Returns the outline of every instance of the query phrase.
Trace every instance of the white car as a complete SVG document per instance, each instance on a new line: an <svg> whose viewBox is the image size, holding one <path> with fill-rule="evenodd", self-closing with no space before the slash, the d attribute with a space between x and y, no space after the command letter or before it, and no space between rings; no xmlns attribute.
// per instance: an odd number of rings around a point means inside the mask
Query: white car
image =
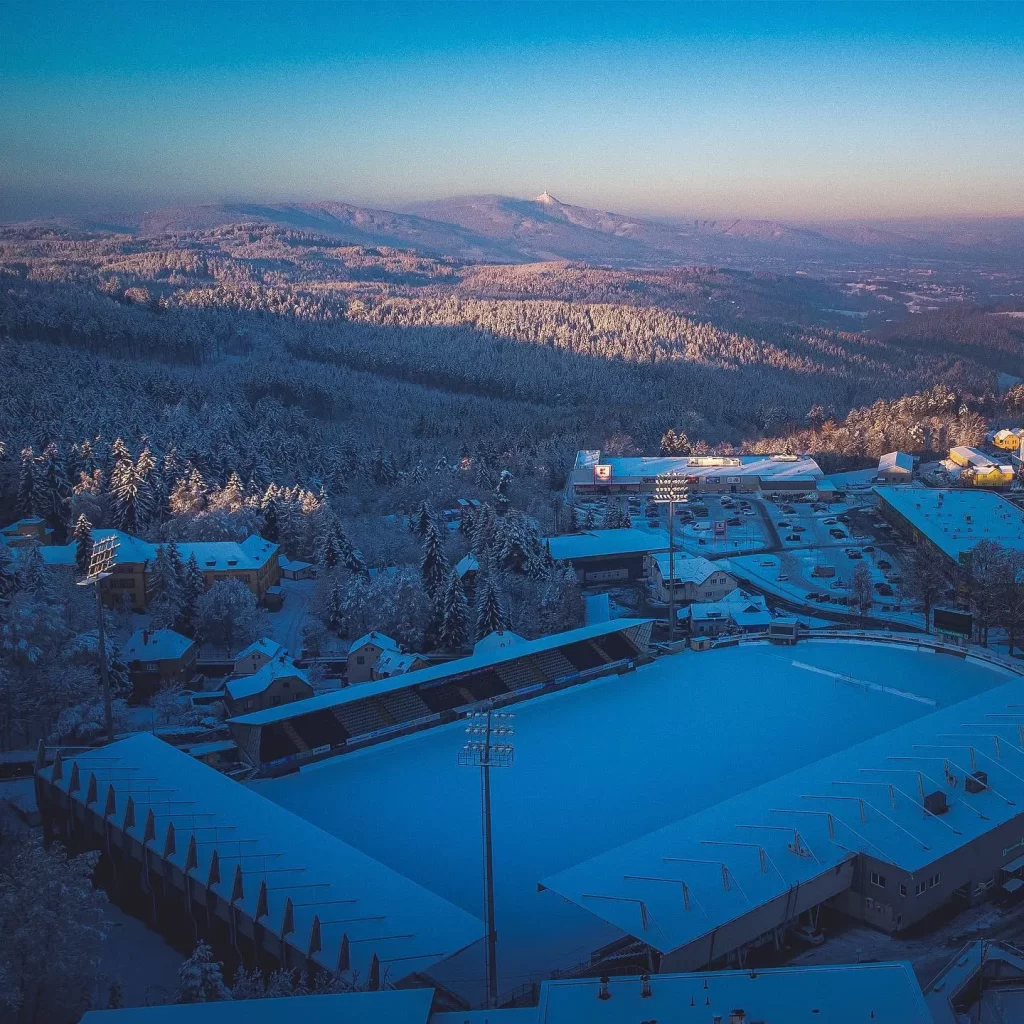
<svg viewBox="0 0 1024 1024"><path fill-rule="evenodd" d="M825 940L824 934L819 930L807 925L802 924L794 926L789 929L789 934L795 939L799 941L813 946L817 946L823 944Z"/></svg>

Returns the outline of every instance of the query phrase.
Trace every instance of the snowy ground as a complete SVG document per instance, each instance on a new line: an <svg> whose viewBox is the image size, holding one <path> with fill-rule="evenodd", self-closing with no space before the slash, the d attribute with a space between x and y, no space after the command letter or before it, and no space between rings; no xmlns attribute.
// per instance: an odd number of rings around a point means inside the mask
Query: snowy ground
<svg viewBox="0 0 1024 1024"><path fill-rule="evenodd" d="M663 658L636 671L518 705L513 768L492 772L500 987L504 991L587 958L592 949L615 936L606 924L535 886L539 879L845 747L1005 681L1005 677L981 665L876 643L802 642L796 650L760 644ZM469 911L480 914L481 888L478 773L456 765L464 735L454 724L322 763L299 774L255 784L263 793ZM442 980L471 995L483 974L479 950L456 960ZM845 684L835 676L847 675L920 698Z"/></svg>
<svg viewBox="0 0 1024 1024"><path fill-rule="evenodd" d="M280 584L286 598L280 611L267 613L268 631L270 638L282 644L293 658L301 656L302 629L306 621L316 582L312 580L299 581L291 580L282 580Z"/></svg>

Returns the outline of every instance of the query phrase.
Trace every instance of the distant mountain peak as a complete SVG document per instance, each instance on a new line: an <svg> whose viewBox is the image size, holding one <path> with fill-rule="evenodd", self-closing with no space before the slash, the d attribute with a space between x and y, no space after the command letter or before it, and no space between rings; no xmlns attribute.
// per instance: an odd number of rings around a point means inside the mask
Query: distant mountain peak
<svg viewBox="0 0 1024 1024"><path fill-rule="evenodd" d="M563 205L559 200L544 190L534 201L548 205L556 205L558 206Z"/></svg>

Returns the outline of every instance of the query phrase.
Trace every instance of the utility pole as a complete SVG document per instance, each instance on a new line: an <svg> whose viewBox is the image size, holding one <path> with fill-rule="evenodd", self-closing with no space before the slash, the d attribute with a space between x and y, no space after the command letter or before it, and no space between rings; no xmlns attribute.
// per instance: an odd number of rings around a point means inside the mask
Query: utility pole
<svg viewBox="0 0 1024 1024"><path fill-rule="evenodd" d="M655 502L668 505L669 531L669 642L674 641L676 624L675 618L674 535L675 507L677 503L687 503L689 494L686 477L677 471L658 474L655 480Z"/></svg>
<svg viewBox="0 0 1024 1024"><path fill-rule="evenodd" d="M110 684L105 641L105 623L99 582L110 575L115 561L119 540L115 533L93 542L88 572L87 576L77 582L77 586L93 586L95 590L98 630L98 653L101 683L103 694L106 740L108 744L114 742L114 733Z"/></svg>
<svg viewBox="0 0 1024 1024"><path fill-rule="evenodd" d="M497 958L497 933L495 924L490 773L490 767L511 767L514 757L514 748L511 742L514 731L511 723L515 716L510 712L498 712L488 709L469 713L466 733L470 736L458 756L459 766L479 767L481 783L481 814L484 890L484 919L486 940L487 1009L496 1009L498 1001Z"/></svg>

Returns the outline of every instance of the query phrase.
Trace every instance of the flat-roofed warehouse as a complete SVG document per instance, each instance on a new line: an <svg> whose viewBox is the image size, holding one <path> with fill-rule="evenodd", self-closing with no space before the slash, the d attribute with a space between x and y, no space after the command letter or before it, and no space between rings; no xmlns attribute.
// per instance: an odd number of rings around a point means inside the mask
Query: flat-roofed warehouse
<svg viewBox="0 0 1024 1024"><path fill-rule="evenodd" d="M624 495L632 493L654 493L657 476L666 473L676 473L685 477L692 492L738 493L743 492L786 492L795 494L815 492L824 474L812 457L782 454L766 455L716 456L602 457L599 450L579 451L567 484L567 493L571 500L597 495Z"/></svg>
<svg viewBox="0 0 1024 1024"><path fill-rule="evenodd" d="M641 579L645 575L647 555L669 550L669 536L664 530L622 529L599 529L576 534L554 536L542 539L541 543L545 545L555 560L569 562L576 571L581 583L590 584Z"/></svg>
<svg viewBox="0 0 1024 1024"><path fill-rule="evenodd" d="M768 942L780 943L786 925L825 904L890 933L911 927L952 901L966 907L1024 866L1024 730L1019 710L1021 683L1017 679L865 741L545 879L542 885L622 930L656 952L663 971L695 970Z"/></svg>
<svg viewBox="0 0 1024 1024"><path fill-rule="evenodd" d="M1000 495L989 491L975 490L892 487L875 487L879 512L909 541L926 546L953 566L962 564L969 551L982 541L991 541L1005 548L1024 550L1024 511Z"/></svg>
<svg viewBox="0 0 1024 1024"><path fill-rule="evenodd" d="M489 650L460 659L232 719L229 723L242 755L251 763L272 774L296 769L301 763L358 748L454 720L464 710L482 701L511 702L633 667L638 660L647 660L651 619L618 619Z"/></svg>

